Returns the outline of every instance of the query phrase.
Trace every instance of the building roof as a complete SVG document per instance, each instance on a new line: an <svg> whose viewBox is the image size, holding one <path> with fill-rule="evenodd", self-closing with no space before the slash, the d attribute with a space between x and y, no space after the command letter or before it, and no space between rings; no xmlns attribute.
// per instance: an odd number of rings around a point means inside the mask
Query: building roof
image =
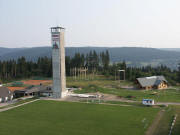
<svg viewBox="0 0 180 135"><path fill-rule="evenodd" d="M143 101L155 101L152 99L143 99Z"/></svg>
<svg viewBox="0 0 180 135"><path fill-rule="evenodd" d="M53 93L52 89L52 85L47 85L49 86L42 86L40 87L40 91L38 92L43 93Z"/></svg>
<svg viewBox="0 0 180 135"><path fill-rule="evenodd" d="M20 90L16 90L13 92L17 93L21 93L28 94L36 92L34 93L38 92L42 92L44 91L48 92L46 91L51 92L51 90L48 90L50 89L48 88L52 86L42 86L44 85L40 86L36 86L31 88L28 88Z"/></svg>
<svg viewBox="0 0 180 135"><path fill-rule="evenodd" d="M0 98L8 97L9 96L13 94L8 88L4 87L0 87Z"/></svg>
<svg viewBox="0 0 180 135"><path fill-rule="evenodd" d="M13 92L17 90L23 90L27 87L6 87L12 92Z"/></svg>
<svg viewBox="0 0 180 135"><path fill-rule="evenodd" d="M65 29L65 28L57 26L58 27L51 27L51 29Z"/></svg>
<svg viewBox="0 0 180 135"><path fill-rule="evenodd" d="M137 79L139 83L142 87L151 86L157 86L162 82L166 82L167 84L167 81L164 76L151 76L151 77L137 78Z"/></svg>

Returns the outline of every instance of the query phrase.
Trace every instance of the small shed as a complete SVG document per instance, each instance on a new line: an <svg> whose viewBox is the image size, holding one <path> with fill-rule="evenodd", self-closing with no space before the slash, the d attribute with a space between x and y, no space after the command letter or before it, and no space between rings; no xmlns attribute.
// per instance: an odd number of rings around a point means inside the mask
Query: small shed
<svg viewBox="0 0 180 135"><path fill-rule="evenodd" d="M13 98L13 92L12 92L6 87L0 87L0 102L4 102L11 101Z"/></svg>
<svg viewBox="0 0 180 135"><path fill-rule="evenodd" d="M154 105L154 100L152 99L143 99L142 104L147 105Z"/></svg>
<svg viewBox="0 0 180 135"><path fill-rule="evenodd" d="M50 86L43 86L42 88L42 85L38 94L39 96L48 97L52 97L53 93L52 88L51 84Z"/></svg>

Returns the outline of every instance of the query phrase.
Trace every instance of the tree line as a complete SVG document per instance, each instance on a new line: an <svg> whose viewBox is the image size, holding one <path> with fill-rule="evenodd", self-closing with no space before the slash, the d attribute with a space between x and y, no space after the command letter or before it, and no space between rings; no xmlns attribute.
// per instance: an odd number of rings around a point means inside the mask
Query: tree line
<svg viewBox="0 0 180 135"><path fill-rule="evenodd" d="M90 51L90 52L86 54L86 56L83 54L77 53L72 57L66 56L66 74L69 75L70 75L70 69L73 68L87 67L90 72L95 69L98 71L100 71L107 72L108 70L109 65L110 63L110 59L109 52L107 50L104 52L100 52L99 54L94 50L95 51Z"/></svg>
<svg viewBox="0 0 180 135"><path fill-rule="evenodd" d="M110 76L117 76L118 74L118 70L125 70L125 76L127 80L134 81L136 78L141 77L157 75L164 75L171 84L175 84L180 81L180 65L178 70L172 70L166 66L162 65L157 67L145 66L147 67L129 67L127 66L125 61L117 63L110 63L110 56L108 50L98 53L94 50L95 51L91 51L85 55L83 54L77 53L72 57L66 56L65 60L66 70L66 75L70 77L70 69L73 68L87 67L89 72L95 69L96 69L97 73L101 75ZM47 57L42 57L38 58L37 62L29 61L26 60L25 57L20 57L17 61L13 60L5 61L0 61L0 80L3 81L8 81L25 78L36 77L36 76L43 77L52 77L52 59Z"/></svg>
<svg viewBox="0 0 180 135"><path fill-rule="evenodd" d="M27 61L25 57L20 57L22 58L18 58L17 61L13 60L4 61L0 61L0 81L8 81L25 78L36 77L34 76L45 77L52 77L52 58L44 57L39 57L37 61L38 62L31 61ZM103 71L107 70L110 62L109 53L108 51L102 52L99 54L96 53L96 51L90 51L86 56L83 54L77 53L72 57L66 56L65 59L66 71L66 75L69 76L70 74L70 69L75 67L77 68L84 67L88 67L89 72L90 71L94 69L97 69L97 71L100 67L105 70L103 70Z"/></svg>

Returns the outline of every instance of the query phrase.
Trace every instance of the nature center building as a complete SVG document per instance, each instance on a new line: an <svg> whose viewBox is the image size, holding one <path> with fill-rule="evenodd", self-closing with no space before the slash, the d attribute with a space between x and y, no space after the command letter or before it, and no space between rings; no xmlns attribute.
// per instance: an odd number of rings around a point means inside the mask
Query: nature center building
<svg viewBox="0 0 180 135"><path fill-rule="evenodd" d="M140 89L147 89L145 90L152 89L166 89L168 87L168 83L164 76L150 76L152 77L147 77L139 78L135 79L137 80L137 84Z"/></svg>

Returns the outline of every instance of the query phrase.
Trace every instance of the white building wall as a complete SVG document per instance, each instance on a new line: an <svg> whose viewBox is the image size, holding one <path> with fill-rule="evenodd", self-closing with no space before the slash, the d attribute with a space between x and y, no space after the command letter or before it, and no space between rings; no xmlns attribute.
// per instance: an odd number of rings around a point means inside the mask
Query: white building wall
<svg viewBox="0 0 180 135"><path fill-rule="evenodd" d="M11 101L13 99L13 95L11 95Z"/></svg>

